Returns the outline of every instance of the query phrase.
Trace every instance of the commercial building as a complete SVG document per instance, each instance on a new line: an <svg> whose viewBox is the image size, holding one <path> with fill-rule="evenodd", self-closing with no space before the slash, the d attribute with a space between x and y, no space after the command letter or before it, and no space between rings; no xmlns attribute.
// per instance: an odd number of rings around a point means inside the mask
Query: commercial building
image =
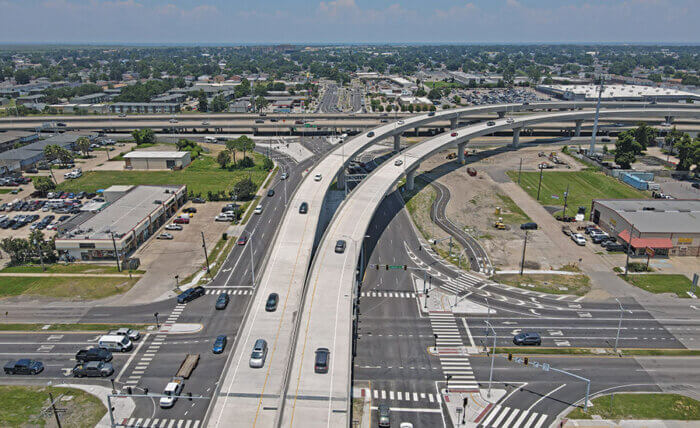
<svg viewBox="0 0 700 428"><path fill-rule="evenodd" d="M81 137L87 137L92 142L97 138L97 134L92 134L73 132L68 132L61 134L57 134L49 138L31 143L19 148L10 150L0 153L0 172L9 172L26 169L32 167L37 163L44 159L44 147L51 145L56 145L65 149L74 150L77 139Z"/></svg>
<svg viewBox="0 0 700 428"><path fill-rule="evenodd" d="M17 144L27 144L32 142L38 140L39 137L37 133L33 132L21 131L16 131L12 130L10 131L0 132L0 152L6 151L11 149Z"/></svg>
<svg viewBox="0 0 700 428"><path fill-rule="evenodd" d="M645 101L668 102L676 102L690 100L700 100L700 95L690 92L682 91L674 89L651 86L633 85L605 85L601 99L608 101ZM574 101L592 101L597 100L600 86L596 85L538 85L536 88L538 91L559 99Z"/></svg>
<svg viewBox="0 0 700 428"><path fill-rule="evenodd" d="M671 200L663 199L657 199L615 200L593 200L591 210L591 221L599 225L602 230L615 237L622 243L631 243L633 254L644 255L647 248L653 250L655 255L688 256L700 256L700 200L696 199L689 200L675 199Z"/></svg>
<svg viewBox="0 0 700 428"><path fill-rule="evenodd" d="M105 207L95 213L85 213L85 220L68 230L59 233L55 242L58 253L79 260L115 260L115 253L122 261L131 254L144 242L156 232L186 201L186 186L112 186L104 191Z"/></svg>
<svg viewBox="0 0 700 428"><path fill-rule="evenodd" d="M90 94L82 96L75 97L71 99L71 103L80 104L93 104L106 102L111 100L112 97L106 93L93 93L95 94Z"/></svg>
<svg viewBox="0 0 700 428"><path fill-rule="evenodd" d="M186 151L133 151L123 155L125 165L125 169L150 170L178 170L183 168L190 164L191 160L190 153Z"/></svg>
<svg viewBox="0 0 700 428"><path fill-rule="evenodd" d="M120 102L109 105L111 113L176 113L180 111L181 107L180 103L171 103L165 102L161 103L155 102L148 103L128 102Z"/></svg>

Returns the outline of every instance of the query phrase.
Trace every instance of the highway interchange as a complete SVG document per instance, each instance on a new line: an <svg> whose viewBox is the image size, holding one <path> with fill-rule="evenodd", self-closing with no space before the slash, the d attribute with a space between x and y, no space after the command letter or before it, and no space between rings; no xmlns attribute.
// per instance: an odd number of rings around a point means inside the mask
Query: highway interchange
<svg viewBox="0 0 700 428"><path fill-rule="evenodd" d="M228 421L251 419L243 426L337 426L350 424L347 411L352 381L377 403L389 403L400 419L422 426L453 426L445 412L440 390L448 386L470 392L487 385L489 361L481 352L459 357L437 356L427 350L439 339L438 346L475 348L492 343L493 335L486 336L487 319L496 330L499 346L505 346L519 328L540 330L544 347L610 347L618 327L618 307L615 302L590 304L573 297L554 298L493 283L478 274L459 272L436 257L415 233L394 185L399 176L411 173L420 160L443 148L498 129L518 127L501 119L491 130L480 122L455 139L443 134L403 151L397 158L405 159L403 168L394 167L392 157L353 189L324 231L318 221L327 214L325 190L354 154L358 155L373 144L431 119L425 115L378 127L374 138L361 135L333 149L324 142L304 142L316 156L300 164L276 154L275 159L290 176L286 183L275 178L276 196L267 199L263 215L253 216L243 232L252 239L244 246L235 246L204 297L181 306L169 301L124 308L74 306L35 308L17 316L37 322L62 319L83 322L152 322L155 311L170 323L203 325L201 330L184 334L150 332L138 342L136 351L116 357L117 386L148 387L150 392L159 393L188 351L204 356L184 391L216 399L184 401L169 410L160 410L151 398L138 399L135 413L120 420L129 426L166 426L174 419L178 427L227 426ZM507 396L479 416L484 426L549 426L568 406L581 403L583 387L580 381L509 362L498 355L493 388L506 389ZM683 364L663 364L654 359L600 357L540 358L536 359L592 379L591 393L612 388L620 390L697 389L700 379L683 371L699 364L691 358ZM700 338L697 313L693 308L643 307L631 299L622 303L628 311L620 336L620 348L682 348ZM0 337L3 346L18 346L17 352L44 355L47 371L32 382L63 379L75 350L94 341L96 334L40 334L26 336L6 334ZM494 309L490 314L464 316L424 312L420 304L422 270L431 277L431 286ZM268 357L268 369L254 372L246 366L252 341L266 333L271 347L280 347ZM313 348L333 342L330 374L313 375ZM264 323L260 307L270 291L279 291L280 283L285 286L284 305ZM593 117L588 110L516 117L524 125L559 115L562 121ZM216 357L209 352L214 337L226 333L230 339L226 352ZM355 277L359 258L361 267L383 264L411 266L408 271L367 269ZM220 292L231 292L232 301L226 311L214 311L213 302ZM332 255L332 247L341 236L348 239L348 250L342 257ZM356 355L352 357L351 325L354 316L358 324ZM663 116L668 111L628 110L630 115ZM302 201L310 201L310 213L302 219L296 209ZM678 110L672 115L697 117L696 113ZM252 284L251 258L256 268L256 283ZM362 207L361 213L347 214L353 206ZM307 176L322 173L320 184ZM359 312L353 313L354 300L359 300ZM289 185L285 207L283 185ZM448 373L453 376L450 385L444 384Z"/></svg>

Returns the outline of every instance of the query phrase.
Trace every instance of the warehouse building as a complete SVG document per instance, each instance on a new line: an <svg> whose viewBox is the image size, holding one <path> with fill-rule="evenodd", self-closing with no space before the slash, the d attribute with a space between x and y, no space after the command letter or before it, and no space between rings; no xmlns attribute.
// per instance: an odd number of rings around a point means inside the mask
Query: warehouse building
<svg viewBox="0 0 700 428"><path fill-rule="evenodd" d="M633 254L641 255L645 254L647 248L651 249L656 256L700 256L700 200L696 199L689 200L677 199L658 199L616 200L593 200L591 210L591 221L599 225L601 229L617 239L622 243L631 243Z"/></svg>
<svg viewBox="0 0 700 428"><path fill-rule="evenodd" d="M186 151L133 151L123 155L125 165L125 169L148 170L179 170L189 165L191 161L190 153Z"/></svg>
<svg viewBox="0 0 700 428"><path fill-rule="evenodd" d="M9 150L15 147L15 145L24 145L35 141L39 139L39 135L35 132L20 131L10 130L11 131L0 132L0 152Z"/></svg>
<svg viewBox="0 0 700 428"><path fill-rule="evenodd" d="M700 95L690 92L682 91L674 89L651 86L635 85L605 85L601 99L607 101L639 101L662 102L675 102L691 100L700 100ZM571 101L594 101L598 99L600 85L537 85L536 90L545 94L559 99Z"/></svg>
<svg viewBox="0 0 700 428"><path fill-rule="evenodd" d="M67 132L62 134L57 134L44 140L36 141L16 149L11 149L0 153L0 172L4 173L27 169L33 167L45 158L44 153L45 146L56 145L68 150L74 150L77 139L81 137L87 137L91 143L97 138L97 134L92 134L73 132Z"/></svg>
<svg viewBox="0 0 700 428"><path fill-rule="evenodd" d="M93 260L115 260L115 252L122 261L136 250L144 242L156 232L158 228L168 221L186 201L186 186L112 186L104 191L105 207L95 213L86 213L84 221L59 234L54 242L60 255L73 259L86 261Z"/></svg>

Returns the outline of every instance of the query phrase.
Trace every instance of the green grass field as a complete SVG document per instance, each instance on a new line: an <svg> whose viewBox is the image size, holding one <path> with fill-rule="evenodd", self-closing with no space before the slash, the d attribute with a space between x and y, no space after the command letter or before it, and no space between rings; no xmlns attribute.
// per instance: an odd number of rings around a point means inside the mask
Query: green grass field
<svg viewBox="0 0 700 428"><path fill-rule="evenodd" d="M63 409L61 413L61 422L64 427L94 427L105 414L107 410L98 397L92 395L79 389L71 388L28 386L14 386L2 385L0 389L0 427L23 427L56 426L53 418L53 414L49 413L42 415L42 409L49 403L48 396L49 392L53 394L55 400L61 395L63 399L57 403L56 407Z"/></svg>
<svg viewBox="0 0 700 428"><path fill-rule="evenodd" d="M582 296L586 294L590 289L589 278L584 274L570 275L544 274L527 274L523 275L513 274L495 274L493 280L509 285L532 291L541 292L552 294L568 294ZM523 284L531 285L534 287L528 287Z"/></svg>
<svg viewBox="0 0 700 428"><path fill-rule="evenodd" d="M700 420L700 402L691 398L677 394L664 394L658 393L648 394L618 393L613 396L607 395L598 397L592 400L592 404L587 413L578 408L569 413L568 418L573 419L593 419L593 415L600 415L602 419L653 420L679 420L683 421Z"/></svg>
<svg viewBox="0 0 700 428"><path fill-rule="evenodd" d="M644 290L653 293L673 293L682 298L687 298L691 297L685 292L690 291L692 283L686 276L679 274L629 274L627 280L631 284ZM623 280L625 275L619 275Z"/></svg>
<svg viewBox="0 0 700 428"><path fill-rule="evenodd" d="M137 282L139 278L102 277L98 276L90 277L47 277L43 276L33 277L15 277L7 276L0 279L0 298L22 295L42 296L75 300L82 299L90 300L103 298L126 292Z"/></svg>
<svg viewBox="0 0 700 428"><path fill-rule="evenodd" d="M440 89L445 87L456 88L466 86L457 82L432 81L428 81L424 82L424 85L432 89L433 88L438 88Z"/></svg>
<svg viewBox="0 0 700 428"><path fill-rule="evenodd" d="M34 265L12 266L0 270L0 273L59 273L92 274L118 274L120 273L115 265L106 266L102 265L86 264L47 264L45 272L42 270L41 265ZM142 270L136 270L131 272L137 274L146 273ZM121 272L126 275L129 271Z"/></svg>
<svg viewBox="0 0 700 428"><path fill-rule="evenodd" d="M497 217L501 217L505 223L510 224L519 224L531 221L530 217L508 196L497 192L496 196L502 201L505 212L503 212Z"/></svg>
<svg viewBox="0 0 700 428"><path fill-rule="evenodd" d="M544 205L564 207L564 194L569 184L569 194L567 206L567 215L575 215L579 206L586 207L586 215L590 213L591 200L596 199L619 199L648 198L646 194L602 173L591 171L545 171L543 175L539 202ZM522 172L520 186L532 197L536 199L540 172ZM517 171L507 171L512 181L517 182Z"/></svg>
<svg viewBox="0 0 700 428"><path fill-rule="evenodd" d="M112 185L187 185L188 191L206 196L207 192L231 191L235 183L249 176L258 187L263 182L268 172L258 167L262 162L263 156L255 152L254 156L256 167L232 170L221 169L212 157L203 156L193 161L188 167L178 171L91 171L84 173L82 177L78 179L65 181L57 187L62 191L77 192L82 191L93 192L99 189L105 189Z"/></svg>

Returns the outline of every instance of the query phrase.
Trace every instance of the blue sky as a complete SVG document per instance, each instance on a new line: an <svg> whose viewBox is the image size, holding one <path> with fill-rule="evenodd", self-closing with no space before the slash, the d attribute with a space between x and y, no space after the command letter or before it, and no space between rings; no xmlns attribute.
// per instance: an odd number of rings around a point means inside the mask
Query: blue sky
<svg viewBox="0 0 700 428"><path fill-rule="evenodd" d="M111 43L202 43L225 44L254 43L371 43L454 42L458 43L595 42L664 42L700 43L700 0L375 0L38 0L0 0L3 19L0 25L0 43L32 42Z"/></svg>

